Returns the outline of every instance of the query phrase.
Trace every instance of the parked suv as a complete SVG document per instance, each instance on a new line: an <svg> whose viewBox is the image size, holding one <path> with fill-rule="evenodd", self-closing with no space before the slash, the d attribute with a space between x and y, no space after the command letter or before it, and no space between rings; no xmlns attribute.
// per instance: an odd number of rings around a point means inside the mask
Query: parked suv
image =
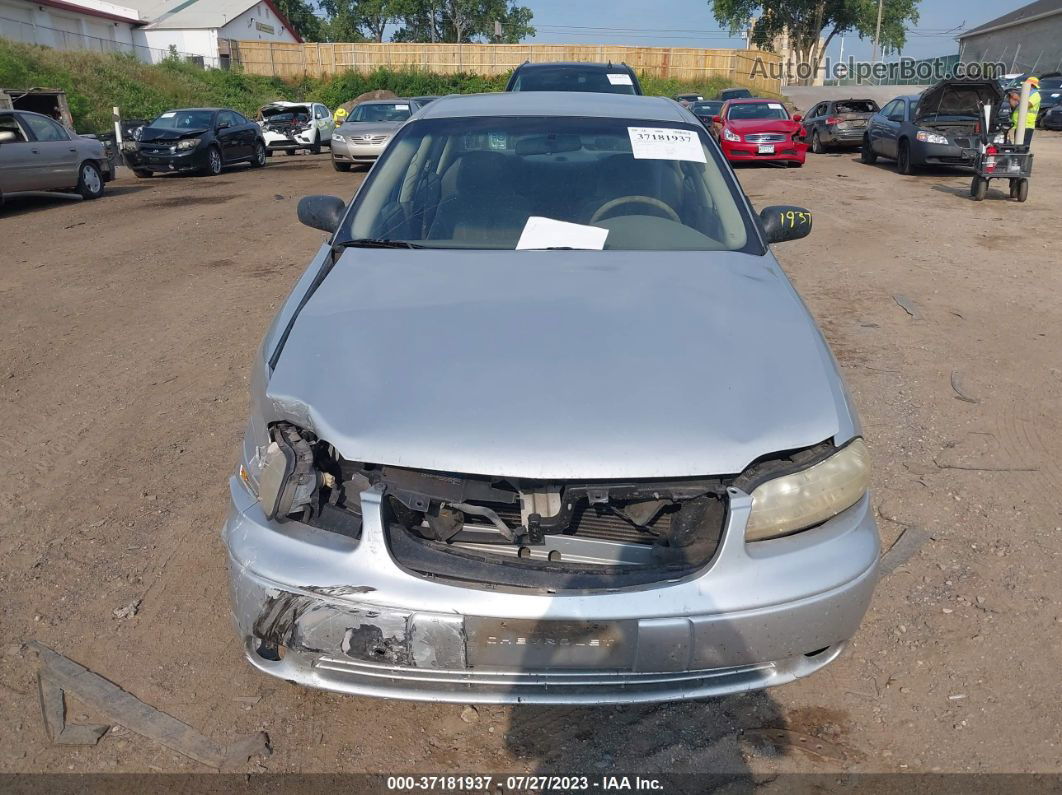
<svg viewBox="0 0 1062 795"><path fill-rule="evenodd" d="M643 93L636 74L632 68L625 64L572 62L531 63L526 62L514 70L505 90L510 92L533 91L557 91L590 92L639 95Z"/></svg>

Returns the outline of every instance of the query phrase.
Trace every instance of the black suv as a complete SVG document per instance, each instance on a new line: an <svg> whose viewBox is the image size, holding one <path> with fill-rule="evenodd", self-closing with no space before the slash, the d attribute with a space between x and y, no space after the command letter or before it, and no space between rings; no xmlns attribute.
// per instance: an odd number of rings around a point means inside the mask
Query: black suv
<svg viewBox="0 0 1062 795"><path fill-rule="evenodd" d="M526 62L515 69L508 82L505 91L562 91L628 94L639 95L643 93L636 74L632 68L625 64L572 62L535 63Z"/></svg>

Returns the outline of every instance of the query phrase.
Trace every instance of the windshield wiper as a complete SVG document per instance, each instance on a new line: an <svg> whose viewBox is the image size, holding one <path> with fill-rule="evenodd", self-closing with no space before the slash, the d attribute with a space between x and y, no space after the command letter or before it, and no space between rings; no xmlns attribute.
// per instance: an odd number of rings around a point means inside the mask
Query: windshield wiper
<svg viewBox="0 0 1062 795"><path fill-rule="evenodd" d="M425 248L425 246L405 241L384 239L368 238L361 238L343 242L337 245L344 247L379 248L397 248L418 249Z"/></svg>

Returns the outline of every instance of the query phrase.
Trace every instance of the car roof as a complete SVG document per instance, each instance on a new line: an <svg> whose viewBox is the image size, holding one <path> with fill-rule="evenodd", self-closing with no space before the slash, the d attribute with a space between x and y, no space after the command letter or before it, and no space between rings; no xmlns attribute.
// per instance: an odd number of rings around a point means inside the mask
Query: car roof
<svg viewBox="0 0 1062 795"><path fill-rule="evenodd" d="M626 63L610 63L567 61L557 61L555 62L526 62L522 64L517 68L521 70L532 70L561 67L564 68L578 68L589 71L628 70L631 69Z"/></svg>
<svg viewBox="0 0 1062 795"><path fill-rule="evenodd" d="M215 112L221 110L233 110L230 108L204 107L186 107L182 108L171 108L164 112L176 112L199 111Z"/></svg>
<svg viewBox="0 0 1062 795"><path fill-rule="evenodd" d="M680 105L669 98L637 95L588 92L565 92L535 91L456 95L443 97L424 107L418 114L419 119L466 117L519 116L600 117L694 123L692 115Z"/></svg>

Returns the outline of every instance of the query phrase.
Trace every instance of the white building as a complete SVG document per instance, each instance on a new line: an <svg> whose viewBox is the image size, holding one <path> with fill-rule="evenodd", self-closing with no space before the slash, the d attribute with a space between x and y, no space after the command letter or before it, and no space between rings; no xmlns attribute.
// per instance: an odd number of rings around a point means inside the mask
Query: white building
<svg viewBox="0 0 1062 795"><path fill-rule="evenodd" d="M301 38L271 0L122 0L123 6L98 0L0 0L0 37L64 49L90 49L108 51L133 51L145 62L157 62L173 52L211 67L226 67L228 55L225 39L301 42Z"/></svg>
<svg viewBox="0 0 1062 795"><path fill-rule="evenodd" d="M134 33L143 23L138 12L131 8L99 0L38 0L31 2L24 0L0 0L0 36L17 41L39 44L59 49L91 49L99 51L131 51L135 45Z"/></svg>

